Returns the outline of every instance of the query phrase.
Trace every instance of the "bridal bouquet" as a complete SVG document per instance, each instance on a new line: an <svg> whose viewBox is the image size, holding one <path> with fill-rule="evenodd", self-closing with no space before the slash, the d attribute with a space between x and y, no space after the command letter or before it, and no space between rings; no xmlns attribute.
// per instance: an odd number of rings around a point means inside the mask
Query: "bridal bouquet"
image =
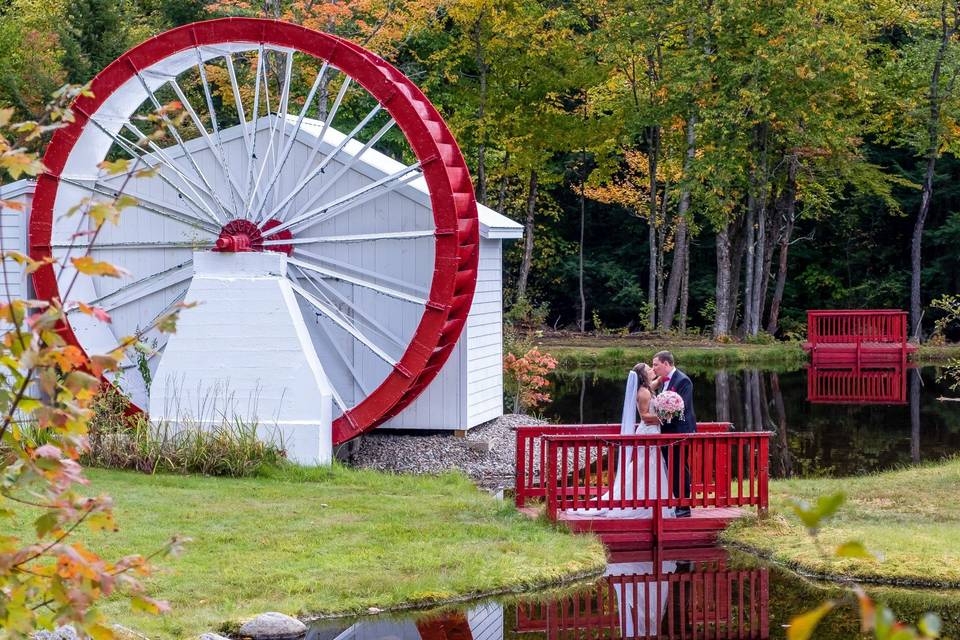
<svg viewBox="0 0 960 640"><path fill-rule="evenodd" d="M673 419L678 417L682 419L684 414L684 402L682 398L677 392L667 390L663 392L656 397L656 413L663 422L668 422Z"/></svg>

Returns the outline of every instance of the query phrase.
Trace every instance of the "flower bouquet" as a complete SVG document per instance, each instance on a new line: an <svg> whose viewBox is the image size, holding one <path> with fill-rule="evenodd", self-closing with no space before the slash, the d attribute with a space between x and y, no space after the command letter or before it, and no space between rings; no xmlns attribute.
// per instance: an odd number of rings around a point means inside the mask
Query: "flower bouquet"
<svg viewBox="0 0 960 640"><path fill-rule="evenodd" d="M667 390L663 392L656 397L656 413L663 422L668 422L676 418L683 418L685 406L682 398L677 392Z"/></svg>

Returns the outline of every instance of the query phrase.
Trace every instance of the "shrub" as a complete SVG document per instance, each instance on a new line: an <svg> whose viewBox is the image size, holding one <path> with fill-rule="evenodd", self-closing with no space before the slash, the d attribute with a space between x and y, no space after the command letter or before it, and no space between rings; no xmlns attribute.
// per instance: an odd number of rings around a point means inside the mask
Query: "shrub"
<svg viewBox="0 0 960 640"><path fill-rule="evenodd" d="M542 390L550 386L551 382L545 378L557 366L557 361L549 354L541 353L535 346L519 357L512 353L508 353L504 359L505 391L513 400L513 412L521 412L536 408L551 401L550 395Z"/></svg>
<svg viewBox="0 0 960 640"><path fill-rule="evenodd" d="M536 329L543 326L549 313L549 306L546 302L535 306L527 297L520 297L506 311L504 315L505 321L514 326L527 329Z"/></svg>
<svg viewBox="0 0 960 640"><path fill-rule="evenodd" d="M223 420L211 427L186 424L183 428L173 428L168 424L152 424L144 415L126 416L129 403L124 394L109 386L98 395L89 437L90 448L81 459L84 464L106 468L133 470L151 474L158 472L203 474L213 476L243 477L258 474L264 467L286 465L286 455L282 446L262 441L257 437L258 425L246 423L239 419L231 421Z"/></svg>

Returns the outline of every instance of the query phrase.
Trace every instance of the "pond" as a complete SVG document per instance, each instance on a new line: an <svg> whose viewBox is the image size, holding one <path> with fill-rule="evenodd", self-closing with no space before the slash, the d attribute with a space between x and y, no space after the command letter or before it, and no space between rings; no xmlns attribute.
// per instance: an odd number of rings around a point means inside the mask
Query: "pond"
<svg viewBox="0 0 960 640"><path fill-rule="evenodd" d="M697 421L732 421L736 431L770 430L776 433L771 443L770 463L772 477L846 476L890 469L921 461L934 461L960 452L960 402L945 402L937 399L943 396L960 396L960 392L952 392L937 367L925 366L917 368L881 370L814 370L807 368L783 371L751 368L737 369L687 369L694 384ZM540 410L545 418L553 422L570 424L618 422L621 409L627 367L623 371L606 369L559 372L552 376L552 402Z"/></svg>
<svg viewBox="0 0 960 640"><path fill-rule="evenodd" d="M824 600L838 595L836 587L820 587L747 555L714 547L690 550L613 553L605 576L564 590L482 602L444 610L386 619L382 617L320 622L311 627L307 640L470 640L620 638L785 638L788 620ZM936 603L914 594L887 592L877 595L887 601L901 619L915 621L926 608L942 611L947 636L957 632L956 608L943 610L944 593ZM825 618L814 637L845 639L858 636L859 620L851 608L838 609Z"/></svg>

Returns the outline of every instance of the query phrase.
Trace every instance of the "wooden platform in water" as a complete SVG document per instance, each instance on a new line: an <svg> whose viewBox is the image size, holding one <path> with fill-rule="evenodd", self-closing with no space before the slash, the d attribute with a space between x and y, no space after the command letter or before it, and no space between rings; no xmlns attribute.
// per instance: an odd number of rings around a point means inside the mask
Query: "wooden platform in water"
<svg viewBox="0 0 960 640"><path fill-rule="evenodd" d="M599 517L579 514L569 511L560 511L557 521L564 524L573 531L578 533L593 532L608 548L642 548L656 544L655 521L651 518ZM659 537L659 545L663 547L686 547L704 544L713 544L720 532L736 519L752 514L753 510L734 507L692 508L690 518L662 518L662 530ZM524 507L519 510L530 517L538 517L543 511L539 507Z"/></svg>
<svg viewBox="0 0 960 640"><path fill-rule="evenodd" d="M855 365L898 364L904 361L904 358L916 352L917 346L911 343L904 344L895 342L822 342L815 344L808 342L802 346L805 350L811 353L813 365Z"/></svg>

